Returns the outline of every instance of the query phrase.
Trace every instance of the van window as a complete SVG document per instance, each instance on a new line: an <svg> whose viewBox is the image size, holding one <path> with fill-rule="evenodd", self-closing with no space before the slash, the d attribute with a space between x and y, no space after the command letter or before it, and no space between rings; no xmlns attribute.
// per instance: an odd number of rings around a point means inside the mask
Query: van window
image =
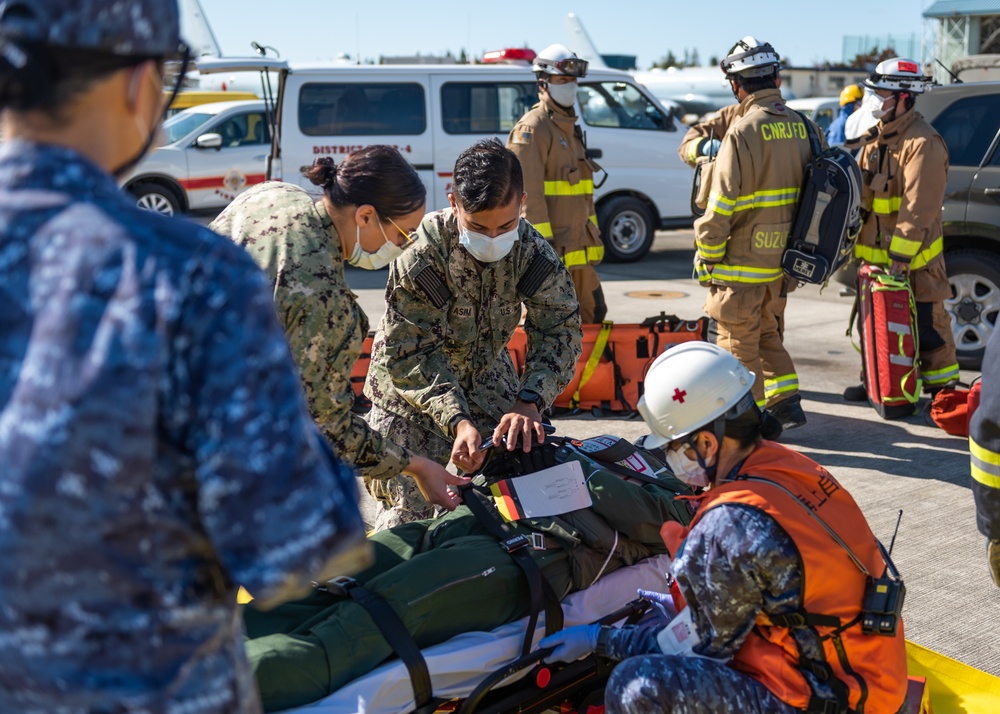
<svg viewBox="0 0 1000 714"><path fill-rule="evenodd" d="M364 136L381 135L420 135L426 130L426 105L423 87L417 83L306 83L301 88L298 107L299 127L303 134L311 136L338 135Z"/></svg>
<svg viewBox="0 0 1000 714"><path fill-rule="evenodd" d="M450 134L468 134L509 133L520 119L537 101L537 86L535 82L483 83L449 82L442 85L441 92L442 115L444 130Z"/></svg>
<svg viewBox="0 0 1000 714"><path fill-rule="evenodd" d="M667 130L668 120L661 108L652 103L634 86L626 82L614 81L581 84L577 92L577 96L584 122L591 126L653 130Z"/></svg>

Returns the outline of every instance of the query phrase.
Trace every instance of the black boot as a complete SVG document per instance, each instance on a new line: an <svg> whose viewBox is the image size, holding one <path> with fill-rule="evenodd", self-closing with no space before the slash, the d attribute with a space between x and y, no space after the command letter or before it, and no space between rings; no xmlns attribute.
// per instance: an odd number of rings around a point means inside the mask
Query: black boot
<svg viewBox="0 0 1000 714"><path fill-rule="evenodd" d="M790 430L807 424L806 416L801 407L801 398L799 394L795 394L782 400L772 407L768 409L772 416L780 422L784 430Z"/></svg>
<svg viewBox="0 0 1000 714"><path fill-rule="evenodd" d="M843 399L846 401L859 403L868 401L867 391L862 383L858 385L853 385L846 388L843 393Z"/></svg>

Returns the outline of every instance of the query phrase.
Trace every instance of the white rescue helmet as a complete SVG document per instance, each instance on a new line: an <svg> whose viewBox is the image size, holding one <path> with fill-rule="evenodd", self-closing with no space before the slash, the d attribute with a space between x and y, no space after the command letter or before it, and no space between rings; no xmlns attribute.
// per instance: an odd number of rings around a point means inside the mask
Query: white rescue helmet
<svg viewBox="0 0 1000 714"><path fill-rule="evenodd" d="M582 59L561 44L552 44L538 53L532 65L532 70L537 73L543 73L556 76L560 75L581 78L586 76L588 62Z"/></svg>
<svg viewBox="0 0 1000 714"><path fill-rule="evenodd" d="M730 353L714 344L692 341L671 348L654 361L645 378L645 390L637 405L638 410L652 433L643 441L645 448L658 448L701 429L709 427L719 418L733 418L756 405L751 392L756 377Z"/></svg>
<svg viewBox="0 0 1000 714"><path fill-rule="evenodd" d="M752 36L746 36L732 47L727 55L720 63L721 68L727 77L733 74L739 74L745 77L760 77L772 75L781 69L779 56L769 43L761 42Z"/></svg>
<svg viewBox="0 0 1000 714"><path fill-rule="evenodd" d="M921 74L919 64L914 60L903 58L893 58L879 63L863 82L866 87L891 91L918 94L928 91L933 85L932 77Z"/></svg>

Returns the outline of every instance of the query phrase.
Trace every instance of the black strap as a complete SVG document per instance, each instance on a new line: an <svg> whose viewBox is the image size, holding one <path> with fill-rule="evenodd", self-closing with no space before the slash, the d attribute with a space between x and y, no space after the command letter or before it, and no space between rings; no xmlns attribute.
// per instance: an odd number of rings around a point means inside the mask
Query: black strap
<svg viewBox="0 0 1000 714"><path fill-rule="evenodd" d="M799 629L809 627L828 627L837 628L841 627L841 621L838 617L813 613L802 609L792 612L779 615L767 613L767 618L775 625L792 629Z"/></svg>
<svg viewBox="0 0 1000 714"><path fill-rule="evenodd" d="M429 671L419 647L396 612L384 599L357 583L353 578L339 577L325 583L322 587L335 596L348 597L365 609L385 639L407 668L413 690L415 705L418 711L431 705L434 699Z"/></svg>
<svg viewBox="0 0 1000 714"><path fill-rule="evenodd" d="M602 460L605 457L597 458L596 453L587 452L574 446L572 448L582 455L599 463L600 467L622 477L629 478L648 484L656 485L662 488L669 488L668 484L658 478L645 475L637 472L613 462ZM688 493L680 495L691 495L694 491L688 491ZM635 449L632 453L636 453L639 449Z"/></svg>
<svg viewBox="0 0 1000 714"><path fill-rule="evenodd" d="M527 655L530 651L539 612L544 608L545 614L545 634L550 635L562 629L563 625L563 614L560 602L551 585L527 550L530 544L526 536L519 534L513 534L510 528L502 522L496 513L487 509L484 503L478 497L476 489L470 484L459 487L463 502L476 517L484 528L499 541L500 546L509 554L524 573L528 584L531 610L522 648L522 656Z"/></svg>
<svg viewBox="0 0 1000 714"><path fill-rule="evenodd" d="M414 274L413 278L418 287L422 290L427 298L435 308L440 309L444 307L450 302L452 295L444 279L429 265L424 265Z"/></svg>
<svg viewBox="0 0 1000 714"><path fill-rule="evenodd" d="M809 140L811 151L814 158L823 152L822 147L811 121L799 112L789 109L799 116L804 123Z"/></svg>
<svg viewBox="0 0 1000 714"><path fill-rule="evenodd" d="M533 297L551 273L556 269L557 265L540 252L537 252L517 284L517 291L527 297Z"/></svg>

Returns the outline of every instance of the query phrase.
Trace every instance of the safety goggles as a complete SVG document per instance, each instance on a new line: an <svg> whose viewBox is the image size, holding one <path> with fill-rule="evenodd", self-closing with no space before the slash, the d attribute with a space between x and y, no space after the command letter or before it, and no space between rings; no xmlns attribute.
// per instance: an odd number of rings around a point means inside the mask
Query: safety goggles
<svg viewBox="0 0 1000 714"><path fill-rule="evenodd" d="M588 61L574 57L561 60L550 64L567 76L581 78L585 76L588 68Z"/></svg>

